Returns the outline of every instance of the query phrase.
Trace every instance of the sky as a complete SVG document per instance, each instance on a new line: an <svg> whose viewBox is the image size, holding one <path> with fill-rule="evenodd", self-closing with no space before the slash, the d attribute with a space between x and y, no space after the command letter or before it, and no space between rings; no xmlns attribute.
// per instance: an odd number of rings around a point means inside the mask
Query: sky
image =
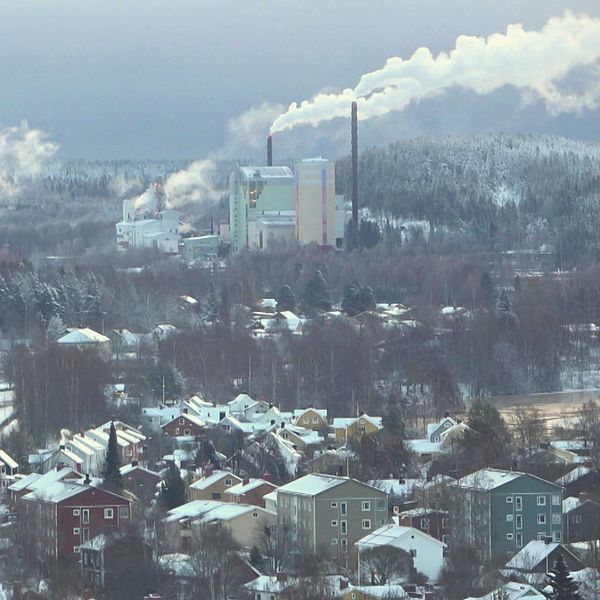
<svg viewBox="0 0 600 600"><path fill-rule="evenodd" d="M410 57L419 46L426 46L435 54L452 49L459 34L484 36L505 31L509 23L523 23L526 29L540 29L550 17L562 15L566 9L600 18L600 2L593 0L254 0L20 0L0 3L0 127L12 127L26 119L30 127L47 131L63 157L97 159L203 158L211 154L245 157L262 151L265 137L235 118L252 107L266 113L324 92L332 92L356 85L362 74L382 67L389 56ZM501 89L485 96L457 89L360 126L362 145L382 145L397 138L487 132L540 132L584 139L600 138L600 110L552 116L540 102L524 106L514 89ZM339 155L347 152L347 127L339 122L278 134L274 150L298 155L318 152Z"/></svg>

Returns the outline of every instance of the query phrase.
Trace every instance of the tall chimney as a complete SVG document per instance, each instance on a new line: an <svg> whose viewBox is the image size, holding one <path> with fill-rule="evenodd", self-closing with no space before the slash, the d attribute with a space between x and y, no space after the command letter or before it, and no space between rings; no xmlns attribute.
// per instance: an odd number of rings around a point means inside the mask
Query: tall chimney
<svg viewBox="0 0 600 600"><path fill-rule="evenodd" d="M356 101L353 101L351 107L351 149L352 171L352 217L354 226L358 231L358 148L358 124L357 105Z"/></svg>
<svg viewBox="0 0 600 600"><path fill-rule="evenodd" d="M267 166L273 166L273 161L272 140L272 135L269 135L267 139Z"/></svg>

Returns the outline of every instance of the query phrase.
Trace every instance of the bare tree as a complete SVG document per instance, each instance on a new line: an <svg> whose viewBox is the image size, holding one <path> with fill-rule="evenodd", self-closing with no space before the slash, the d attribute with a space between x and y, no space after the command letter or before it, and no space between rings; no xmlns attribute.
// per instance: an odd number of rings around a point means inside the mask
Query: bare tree
<svg viewBox="0 0 600 600"><path fill-rule="evenodd" d="M392 579L408 574L413 566L413 560L410 554L402 549L391 546L381 546L367 549L361 552L360 561L362 571L363 566L368 573L371 585L385 585Z"/></svg>
<svg viewBox="0 0 600 600"><path fill-rule="evenodd" d="M514 417L514 426L515 436L520 449L524 453L528 454L532 449L538 447L544 435L544 423L541 416L541 412L535 408L519 407L515 410Z"/></svg>
<svg viewBox="0 0 600 600"><path fill-rule="evenodd" d="M266 561L265 568L272 574L283 571L290 565L292 546L290 532L290 524L285 522L275 526L266 525L261 529L259 550Z"/></svg>
<svg viewBox="0 0 600 600"><path fill-rule="evenodd" d="M600 405L593 400L583 404L579 411L578 418L578 422L584 442L590 445L590 455L593 465L596 470L600 470Z"/></svg>

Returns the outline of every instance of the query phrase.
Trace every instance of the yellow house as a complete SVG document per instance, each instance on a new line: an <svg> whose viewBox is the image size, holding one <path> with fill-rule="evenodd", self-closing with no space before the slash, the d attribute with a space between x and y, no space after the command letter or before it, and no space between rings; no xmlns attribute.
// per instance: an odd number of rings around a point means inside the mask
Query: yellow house
<svg viewBox="0 0 600 600"><path fill-rule="evenodd" d="M190 496L192 500L218 500L227 501L231 500L225 494L226 490L242 482L241 478L228 471L217 470L205 472L204 477L196 481L189 486Z"/></svg>
<svg viewBox="0 0 600 600"><path fill-rule="evenodd" d="M350 585L342 597L345 600L380 600L383 598L390 598L398 599L408 597L408 595L402 587L401 585L386 585L382 586L378 585L372 586L356 586Z"/></svg>
<svg viewBox="0 0 600 600"><path fill-rule="evenodd" d="M371 435L383 429L381 417L372 417L364 413L358 417L344 418L336 418L332 421L335 432L335 438L337 442L344 442L351 439L360 439L366 435Z"/></svg>
<svg viewBox="0 0 600 600"><path fill-rule="evenodd" d="M327 409L316 409L311 407L306 409L297 409L293 411L294 423L297 426L318 431L328 428L327 415Z"/></svg>

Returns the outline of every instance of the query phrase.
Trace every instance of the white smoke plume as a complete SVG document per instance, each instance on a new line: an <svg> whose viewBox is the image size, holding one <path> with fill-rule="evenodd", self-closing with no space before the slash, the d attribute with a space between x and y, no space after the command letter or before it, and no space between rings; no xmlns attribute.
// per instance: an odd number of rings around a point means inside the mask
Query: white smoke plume
<svg viewBox="0 0 600 600"><path fill-rule="evenodd" d="M192 203L211 202L218 200L222 192L214 187L213 182L215 178L216 165L213 159L209 158L191 163L187 168L179 171L171 175L167 180L164 187L169 207L174 208Z"/></svg>
<svg viewBox="0 0 600 600"><path fill-rule="evenodd" d="M389 58L383 68L363 75L356 86L337 93L320 94L309 100L291 104L287 111L276 118L271 127L272 132L282 131L301 124L314 125L333 118L349 116L349 105L354 99L359 103L359 119L363 120L403 109L410 103L440 94L452 87L457 86L481 94L488 94L504 86L511 86L520 91L525 101L541 99L551 114L597 108L600 100L600 88L598 63L600 59L600 19L575 15L567 11L562 16L551 18L540 31L526 31L521 24L509 25L505 34L497 33L486 38L466 35L459 36L452 51L434 56L428 48L420 48L407 60L397 57ZM576 89L568 83L568 75L582 68L591 72Z"/></svg>
<svg viewBox="0 0 600 600"><path fill-rule="evenodd" d="M21 192L23 182L40 174L45 165L53 158L59 146L49 141L47 134L38 129L31 129L25 121L16 126L6 127L0 130L0 196L7 198L13 198Z"/></svg>
<svg viewBox="0 0 600 600"><path fill-rule="evenodd" d="M239 156L246 152L264 151L267 136L270 130L270 126L275 118L286 108L281 104L275 104L264 101L259 105L253 106L239 115L230 119L227 126L228 139L223 149L218 154L222 156Z"/></svg>

